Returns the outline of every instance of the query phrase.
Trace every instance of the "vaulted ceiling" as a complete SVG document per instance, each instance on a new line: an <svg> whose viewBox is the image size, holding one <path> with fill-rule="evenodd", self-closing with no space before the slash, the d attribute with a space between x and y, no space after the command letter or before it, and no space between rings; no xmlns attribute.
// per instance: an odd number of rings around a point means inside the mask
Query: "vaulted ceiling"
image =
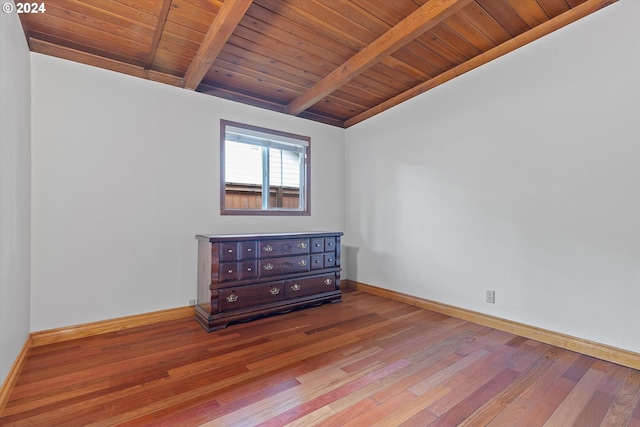
<svg viewBox="0 0 640 427"><path fill-rule="evenodd" d="M20 15L30 50L201 92L342 127L349 127L592 13L616 0L195 0L48 0L42 3L47 10Z"/></svg>

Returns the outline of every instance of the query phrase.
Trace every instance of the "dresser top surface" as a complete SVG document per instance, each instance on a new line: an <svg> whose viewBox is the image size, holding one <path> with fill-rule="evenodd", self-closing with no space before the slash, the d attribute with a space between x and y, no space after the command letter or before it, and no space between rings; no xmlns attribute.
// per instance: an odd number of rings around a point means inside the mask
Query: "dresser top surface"
<svg viewBox="0 0 640 427"><path fill-rule="evenodd" d="M300 232L278 233L264 233L242 234L210 234L196 235L195 238L199 240L204 240L212 242L232 241L251 240L277 239L298 238L332 237L343 236L342 232L326 232Z"/></svg>

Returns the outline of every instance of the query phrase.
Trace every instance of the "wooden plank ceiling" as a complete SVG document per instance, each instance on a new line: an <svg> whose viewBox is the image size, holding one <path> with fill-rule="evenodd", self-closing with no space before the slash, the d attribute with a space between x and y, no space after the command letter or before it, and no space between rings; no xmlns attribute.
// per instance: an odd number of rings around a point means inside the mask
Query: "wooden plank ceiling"
<svg viewBox="0 0 640 427"><path fill-rule="evenodd" d="M225 0L46 0L46 12L20 15L32 51L80 62L342 127L349 127L600 9L615 0Z"/></svg>

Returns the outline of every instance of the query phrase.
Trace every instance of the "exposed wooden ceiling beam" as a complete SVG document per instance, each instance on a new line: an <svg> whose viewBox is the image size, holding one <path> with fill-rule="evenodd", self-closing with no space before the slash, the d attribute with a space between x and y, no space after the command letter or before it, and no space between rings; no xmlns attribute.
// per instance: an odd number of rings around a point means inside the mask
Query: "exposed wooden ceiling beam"
<svg viewBox="0 0 640 427"><path fill-rule="evenodd" d="M184 87L191 90L195 90L202 80L251 4L253 0L225 0L214 20L196 54L188 68L185 74L184 81Z"/></svg>
<svg viewBox="0 0 640 427"><path fill-rule="evenodd" d="M84 52L37 39L31 38L29 40L30 51L40 53L80 63L126 74L179 87L183 87L183 81L181 77L176 76L152 70L145 69L141 66L137 66L112 59Z"/></svg>
<svg viewBox="0 0 640 427"><path fill-rule="evenodd" d="M145 61L145 69L150 69L153 63L156 53L158 45L166 24L167 18L169 13L172 0L164 0L161 10L159 14L157 23L153 38L147 57Z"/></svg>
<svg viewBox="0 0 640 427"><path fill-rule="evenodd" d="M441 22L448 17L472 2L474 0L430 0L410 15L360 51L317 83L307 91L286 106L287 113L297 115L325 97L378 62L386 56L391 54Z"/></svg>
<svg viewBox="0 0 640 427"><path fill-rule="evenodd" d="M349 127L390 108L410 99L476 68L523 46L586 16L606 6L616 0L586 0L585 2L561 14L556 17L537 26L532 29L513 38L453 68L378 105L345 121L345 127Z"/></svg>

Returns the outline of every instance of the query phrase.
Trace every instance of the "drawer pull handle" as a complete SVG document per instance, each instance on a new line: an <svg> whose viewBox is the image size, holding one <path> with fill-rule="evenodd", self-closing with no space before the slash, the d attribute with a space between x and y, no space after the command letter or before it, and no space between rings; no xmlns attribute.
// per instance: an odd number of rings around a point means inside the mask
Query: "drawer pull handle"
<svg viewBox="0 0 640 427"><path fill-rule="evenodd" d="M234 272L232 271L234 270L230 269L227 271L229 275L230 274Z"/></svg>
<svg viewBox="0 0 640 427"><path fill-rule="evenodd" d="M280 289L276 287L274 288L270 288L269 292L270 292L271 295L278 295L280 293Z"/></svg>
<svg viewBox="0 0 640 427"><path fill-rule="evenodd" d="M322 245L320 243L316 243L315 245L316 247L320 247Z"/></svg>
<svg viewBox="0 0 640 427"><path fill-rule="evenodd" d="M329 262L333 262L334 261L333 258L329 258L328 260Z"/></svg>
<svg viewBox="0 0 640 427"><path fill-rule="evenodd" d="M248 248L247 251L248 252L252 252L252 248Z"/></svg>
<svg viewBox="0 0 640 427"><path fill-rule="evenodd" d="M324 280L324 284L327 285L327 286L332 284L333 283L332 279L327 278L327 279Z"/></svg>
<svg viewBox="0 0 640 427"><path fill-rule="evenodd" d="M251 266L250 268L249 266L247 269L247 272L251 272L252 270Z"/></svg>
<svg viewBox="0 0 640 427"><path fill-rule="evenodd" d="M316 259L315 262L317 264L321 263L320 262L320 260Z"/></svg>
<svg viewBox="0 0 640 427"><path fill-rule="evenodd" d="M302 249L305 249L307 246L305 242L302 242L298 244L298 247Z"/></svg>
<svg viewBox="0 0 640 427"><path fill-rule="evenodd" d="M263 266L263 268L264 270L269 271L273 270L274 266L273 264L269 263L268 263Z"/></svg>
<svg viewBox="0 0 640 427"><path fill-rule="evenodd" d="M267 245L263 247L263 250L266 252L271 252L273 251L273 247L271 245Z"/></svg>
<svg viewBox="0 0 640 427"><path fill-rule="evenodd" d="M233 249L228 249L228 253L233 253Z"/></svg>
<svg viewBox="0 0 640 427"><path fill-rule="evenodd" d="M300 290L300 286L296 283L295 283L291 286L291 290L294 291L298 291Z"/></svg>
<svg viewBox="0 0 640 427"><path fill-rule="evenodd" d="M232 303L237 301L238 300L238 296L237 295L232 293L226 297L227 302Z"/></svg>
<svg viewBox="0 0 640 427"><path fill-rule="evenodd" d="M306 266L307 262L306 264L306 260L300 260L298 263L298 265L302 267Z"/></svg>
<svg viewBox="0 0 640 427"><path fill-rule="evenodd" d="M328 246L333 246L333 242L328 242Z"/></svg>

